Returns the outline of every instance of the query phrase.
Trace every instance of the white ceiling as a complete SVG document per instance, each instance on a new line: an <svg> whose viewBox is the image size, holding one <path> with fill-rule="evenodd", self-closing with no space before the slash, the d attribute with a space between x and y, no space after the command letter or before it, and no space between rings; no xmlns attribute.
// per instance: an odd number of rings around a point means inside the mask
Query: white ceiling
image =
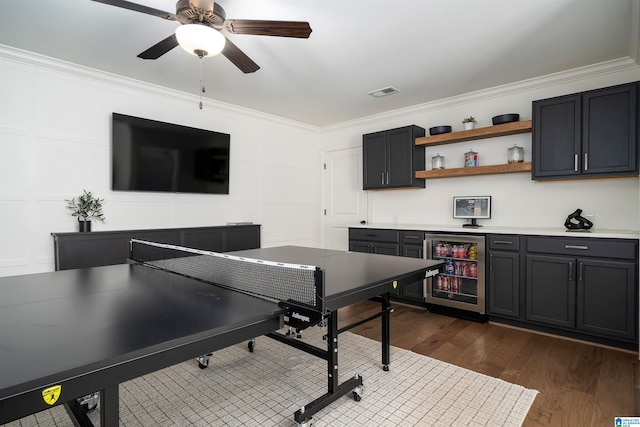
<svg viewBox="0 0 640 427"><path fill-rule="evenodd" d="M638 61L640 0L220 0L228 18L308 21L313 31L309 39L301 39L225 34L262 68L253 74L244 74L221 55L205 59L204 72L208 98L319 126L328 125L618 58L631 57ZM177 47L157 60L139 60L136 55L171 34L179 23L87 0L0 0L0 43L89 67L197 95L199 90L200 66L198 58ZM159 9L175 13L175 0L130 0ZM375 99L367 92L393 85L400 93Z"/></svg>

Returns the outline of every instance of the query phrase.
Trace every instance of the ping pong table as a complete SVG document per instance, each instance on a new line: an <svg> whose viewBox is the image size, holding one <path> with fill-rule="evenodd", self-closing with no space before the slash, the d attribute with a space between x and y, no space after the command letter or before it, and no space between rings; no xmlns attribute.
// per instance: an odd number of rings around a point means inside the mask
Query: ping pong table
<svg viewBox="0 0 640 427"><path fill-rule="evenodd" d="M294 419L301 426L307 425L313 415L339 398L352 392L355 401L362 397L362 378L357 374L340 384L338 380L338 334L377 317L382 317L382 366L387 371L390 363L390 291L437 273L440 261L292 246L256 249L223 254L185 249L188 253L175 256L176 246L131 241L133 246L167 249L171 255L117 265L0 278L0 425L63 404L76 425L92 425L79 403L79 398L98 392L100 401L100 425L110 427L119 425L119 384L154 371L194 358L205 368L213 351L246 341L252 351L255 337L265 335L326 360L327 364L327 392L295 412ZM381 308L379 313L338 330L338 308L380 296ZM208 270L224 270L227 264L236 267L205 280L190 271L198 268L166 269L163 263L181 259L204 258L218 262ZM326 325L326 349L311 345L278 332L286 325L298 332L317 324ZM265 297L264 288L275 288Z"/></svg>

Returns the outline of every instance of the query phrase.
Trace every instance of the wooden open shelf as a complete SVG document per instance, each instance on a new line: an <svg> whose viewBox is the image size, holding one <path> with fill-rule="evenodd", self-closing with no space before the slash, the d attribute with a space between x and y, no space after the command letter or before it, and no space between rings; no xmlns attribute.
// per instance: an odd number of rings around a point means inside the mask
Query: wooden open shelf
<svg viewBox="0 0 640 427"><path fill-rule="evenodd" d="M531 171L532 166L531 162L521 162L519 163L515 163L496 165L469 167L463 168L439 169L418 171L415 172L415 178L426 179L430 179L454 177L493 174L500 174L524 172Z"/></svg>
<svg viewBox="0 0 640 427"><path fill-rule="evenodd" d="M415 139L415 144L423 146L434 146L490 138L531 132L532 128L532 120L521 121L468 130L423 137Z"/></svg>

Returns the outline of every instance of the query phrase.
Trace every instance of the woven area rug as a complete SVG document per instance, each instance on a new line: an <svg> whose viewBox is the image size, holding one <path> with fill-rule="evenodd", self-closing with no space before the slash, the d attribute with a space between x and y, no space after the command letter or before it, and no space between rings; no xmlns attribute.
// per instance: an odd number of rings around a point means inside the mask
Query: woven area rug
<svg viewBox="0 0 640 427"><path fill-rule="evenodd" d="M239 344L214 353L208 368L200 370L196 361L185 362L125 383L120 386L120 426L295 426L294 412L326 392L326 362L265 337L258 337L254 353L248 352L246 344ZM379 342L347 332L340 335L339 366L341 381L356 374L363 376L364 388L361 402L354 402L350 393L313 416L312 426L325 426L520 426L538 392L408 351L392 347L390 372L381 370L381 347ZM7 424L11 426L73 426L63 408L56 408ZM322 329L316 327L304 332L303 340L322 346ZM98 410L90 414L97 426Z"/></svg>

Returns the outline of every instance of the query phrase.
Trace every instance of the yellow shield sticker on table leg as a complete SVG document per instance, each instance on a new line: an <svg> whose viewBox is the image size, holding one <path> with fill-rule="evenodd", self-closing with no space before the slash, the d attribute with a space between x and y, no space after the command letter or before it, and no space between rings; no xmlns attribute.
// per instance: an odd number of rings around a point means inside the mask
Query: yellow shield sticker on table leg
<svg viewBox="0 0 640 427"><path fill-rule="evenodd" d="M42 395L44 402L50 405L54 405L57 401L61 393L61 387L60 385L56 385L43 390Z"/></svg>

